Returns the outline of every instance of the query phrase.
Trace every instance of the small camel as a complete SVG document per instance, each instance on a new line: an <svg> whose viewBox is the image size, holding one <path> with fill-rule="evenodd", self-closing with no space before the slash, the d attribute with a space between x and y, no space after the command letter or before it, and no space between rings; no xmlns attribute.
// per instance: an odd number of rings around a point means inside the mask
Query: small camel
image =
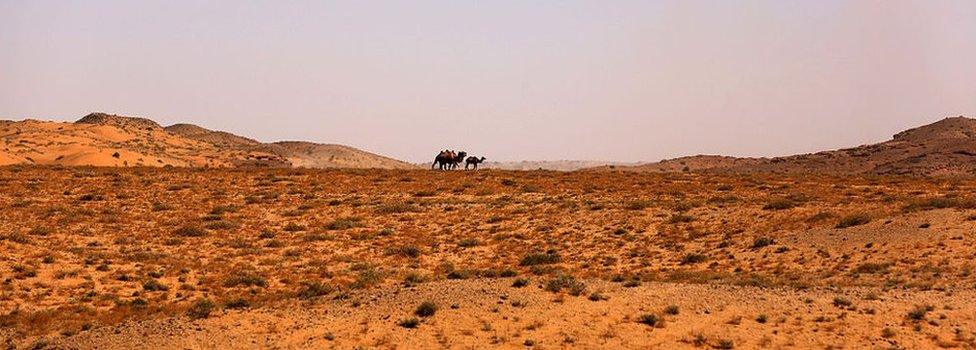
<svg viewBox="0 0 976 350"><path fill-rule="evenodd" d="M474 156L471 156L466 159L465 163L465 170L468 170L469 165L473 165L473 169L477 169L479 164L485 161L486 157L483 156L479 158Z"/></svg>

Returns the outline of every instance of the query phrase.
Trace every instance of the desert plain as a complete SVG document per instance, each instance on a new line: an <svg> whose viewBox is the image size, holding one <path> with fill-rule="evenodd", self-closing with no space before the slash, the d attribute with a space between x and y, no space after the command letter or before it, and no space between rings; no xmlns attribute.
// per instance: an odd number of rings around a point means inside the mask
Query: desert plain
<svg viewBox="0 0 976 350"><path fill-rule="evenodd" d="M14 165L0 168L0 272L0 337L9 348L127 349L134 348L549 348L848 348L976 348L976 276L973 272L976 249L976 180L968 177L907 177L890 175L756 174L674 172L577 171L573 172L488 170L443 172L420 170L204 168L111 168Z"/></svg>

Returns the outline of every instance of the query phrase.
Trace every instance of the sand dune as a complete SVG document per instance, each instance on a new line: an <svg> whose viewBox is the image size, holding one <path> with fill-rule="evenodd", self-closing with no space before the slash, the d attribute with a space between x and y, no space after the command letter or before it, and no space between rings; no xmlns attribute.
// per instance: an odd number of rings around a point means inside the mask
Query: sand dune
<svg viewBox="0 0 976 350"><path fill-rule="evenodd" d="M214 131L190 124L177 124L164 128L150 119L97 113L92 113L73 123L27 120L17 122L4 120L0 127L0 165L25 164L77 166L113 166L132 167L136 166L223 167L253 166L260 167L300 167L323 168L339 167L358 168L414 168L410 164L346 146L299 142L263 143L244 137L220 131Z"/></svg>

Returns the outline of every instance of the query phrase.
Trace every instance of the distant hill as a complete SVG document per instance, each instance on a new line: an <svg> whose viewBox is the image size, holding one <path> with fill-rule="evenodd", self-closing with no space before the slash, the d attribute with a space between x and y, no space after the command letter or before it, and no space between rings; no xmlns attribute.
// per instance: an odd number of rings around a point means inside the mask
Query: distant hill
<svg viewBox="0 0 976 350"><path fill-rule="evenodd" d="M744 158L710 155L701 155L678 158L633 166L597 167L589 170L603 171L614 170L656 172L700 171L795 173L856 174L879 174L939 176L944 175L976 175L976 120L960 116L944 119L937 122L897 133L890 141L851 148L798 155L768 158Z"/></svg>
<svg viewBox="0 0 976 350"><path fill-rule="evenodd" d="M33 120L15 121L0 121L0 165L19 164L117 166L237 167L244 166L272 167L353 168L389 168L406 169L415 167L408 163L345 146L304 142L262 143L252 139L221 131L215 131L190 124L176 124L165 128L150 119L98 113L91 113L72 123Z"/></svg>
<svg viewBox="0 0 976 350"><path fill-rule="evenodd" d="M497 162L487 161L479 166L481 168L511 170L541 170L570 171L601 166L622 166L635 165L638 163L631 163L604 161L590 161L568 160L559 160L557 161L521 161Z"/></svg>
<svg viewBox="0 0 976 350"><path fill-rule="evenodd" d="M415 169L414 165L391 158L370 153L348 146L333 144L322 144L300 141L281 141L270 144L274 148L275 152L284 156L296 167L321 168L339 167L344 168L374 168L397 169Z"/></svg>
<svg viewBox="0 0 976 350"><path fill-rule="evenodd" d="M192 139L212 143L218 145L231 147L252 146L263 144L255 140L221 131L214 131L191 124L180 123L165 127L164 130L179 135Z"/></svg>

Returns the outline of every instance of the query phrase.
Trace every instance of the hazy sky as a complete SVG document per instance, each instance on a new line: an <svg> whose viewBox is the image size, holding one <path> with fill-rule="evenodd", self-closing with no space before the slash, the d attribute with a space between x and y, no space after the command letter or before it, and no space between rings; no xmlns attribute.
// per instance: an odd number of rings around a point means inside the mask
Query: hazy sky
<svg viewBox="0 0 976 350"><path fill-rule="evenodd" d="M883 141L902 129L961 114L976 117L976 1L782 1L457 1L82 1L0 0L0 119L36 118L73 120L93 110L150 117L164 124L187 122L249 136L264 141L294 139L346 144L409 161L425 161L442 148L462 149L497 160L652 160L699 153L758 156L791 154Z"/></svg>

